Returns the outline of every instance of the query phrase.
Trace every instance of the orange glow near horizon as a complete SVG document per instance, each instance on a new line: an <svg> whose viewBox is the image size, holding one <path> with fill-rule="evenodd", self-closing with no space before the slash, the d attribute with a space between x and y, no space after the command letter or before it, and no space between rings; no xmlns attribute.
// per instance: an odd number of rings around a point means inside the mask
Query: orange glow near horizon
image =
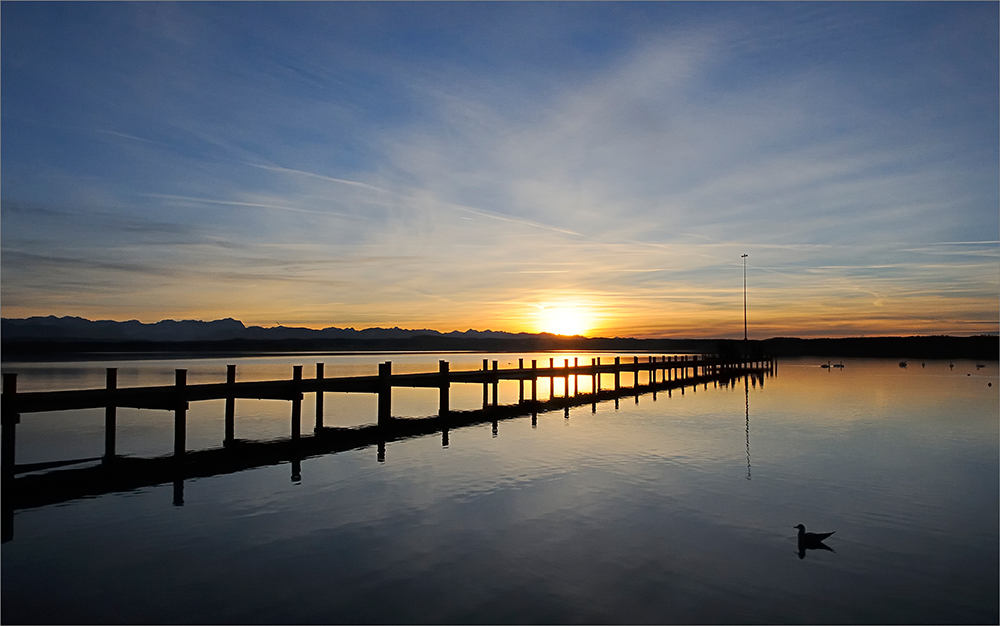
<svg viewBox="0 0 1000 626"><path fill-rule="evenodd" d="M457 301L444 308L437 303L380 301L375 305L363 301L338 304L333 315L328 305L303 305L280 291L267 293L266 299L259 290L252 292L260 301L249 302L249 295L237 294L224 304L213 301L203 303L194 298L175 298L173 307L155 307L155 303L137 300L86 305L77 303L72 307L22 307L5 302L3 317L16 319L35 315L78 316L93 320L137 320L146 324L168 319L209 321L231 317L249 326L323 328L327 327L432 329L444 333L469 329L605 337L668 338L743 338L742 293L714 294L698 299L692 292L682 292L658 299L651 295L625 296L620 294L562 293L540 298L540 294L504 293L490 300ZM996 301L970 297L911 296L904 298L885 298L878 304L862 301L847 302L806 292L796 301L772 292L759 294L750 304L748 315L749 338L760 340L778 336L833 337L927 335L972 335L998 332Z"/></svg>

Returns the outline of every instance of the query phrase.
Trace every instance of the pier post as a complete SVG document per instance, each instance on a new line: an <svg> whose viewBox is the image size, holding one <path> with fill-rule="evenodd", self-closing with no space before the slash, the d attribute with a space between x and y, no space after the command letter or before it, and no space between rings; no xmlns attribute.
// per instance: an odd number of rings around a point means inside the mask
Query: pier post
<svg viewBox="0 0 1000 626"><path fill-rule="evenodd" d="M186 442L186 413L188 404L185 395L187 369L175 369L175 413L174 436L174 457L178 459L182 458L185 454Z"/></svg>
<svg viewBox="0 0 1000 626"><path fill-rule="evenodd" d="M554 368L555 370L554 362L554 358L549 357L549 367L551 374L549 377L550 385L550 392L549 399L550 401L554 399Z"/></svg>
<svg viewBox="0 0 1000 626"><path fill-rule="evenodd" d="M387 361L378 365L378 425L385 425L391 417L391 361ZM384 461L384 444L382 456Z"/></svg>
<svg viewBox="0 0 1000 626"><path fill-rule="evenodd" d="M568 398L570 396L569 391L569 366L568 359L564 359L564 394L564 398Z"/></svg>
<svg viewBox="0 0 1000 626"><path fill-rule="evenodd" d="M523 405L524 399L524 380L523 376L519 378L519 399L518 403ZM523 372L524 366L524 359L519 357L518 362L518 370Z"/></svg>
<svg viewBox="0 0 1000 626"><path fill-rule="evenodd" d="M110 463L115 459L116 437L116 405L114 401L114 395L117 385L117 368L106 368L106 389L108 396L107 403L105 409L105 451L102 463Z"/></svg>
<svg viewBox="0 0 1000 626"><path fill-rule="evenodd" d="M493 359L492 364L492 369L493 373L492 382L492 406L496 407L498 403L498 361Z"/></svg>
<svg viewBox="0 0 1000 626"><path fill-rule="evenodd" d="M450 391L449 368L449 363L444 360L439 360L439 417L442 423L442 447L447 448L449 445L449 431L447 425L447 418L450 411Z"/></svg>
<svg viewBox="0 0 1000 626"><path fill-rule="evenodd" d="M302 397L301 388L302 372L303 366L296 364L293 368L293 376L292 380L293 384L294 396L292 400L291 419L291 438L294 442L300 439L301 429L301 411Z"/></svg>
<svg viewBox="0 0 1000 626"><path fill-rule="evenodd" d="M227 393L225 409L225 421L224 446L233 445L235 438L234 434L235 398L234 392ZM236 381L236 364L227 365L227 378L226 382L227 386L234 386Z"/></svg>
<svg viewBox="0 0 1000 626"><path fill-rule="evenodd" d="M450 410L450 392L449 369L449 363L444 360L439 360L439 417L446 417Z"/></svg>
<svg viewBox="0 0 1000 626"><path fill-rule="evenodd" d="M314 431L317 432L323 428L324 414L324 391L319 387L316 392L316 396L315 401L316 405L315 416L315 424ZM324 370L325 368L324 363L316 363L316 377L317 381L323 381L325 374Z"/></svg>
<svg viewBox="0 0 1000 626"><path fill-rule="evenodd" d="M19 422L19 415L16 411L17 405L16 389L17 373L8 373L2 375L3 385L2 409L0 409L0 425L2 440L2 449L1 456L3 488L6 491L13 479L15 464L15 450L16 426ZM6 513L5 516L4 540L7 540L6 534Z"/></svg>
<svg viewBox="0 0 1000 626"><path fill-rule="evenodd" d="M592 393L598 393L599 389L599 374L597 370L597 366L599 362L599 358L592 358Z"/></svg>
<svg viewBox="0 0 1000 626"><path fill-rule="evenodd" d="M537 402L537 361L532 359L531 366L532 371L531 388L531 402Z"/></svg>
<svg viewBox="0 0 1000 626"><path fill-rule="evenodd" d="M638 389L639 385L639 357L634 355L633 360L633 373L634 377L633 382L633 388Z"/></svg>
<svg viewBox="0 0 1000 626"><path fill-rule="evenodd" d="M620 357L616 356L615 359L614 382L614 388L616 392L620 391Z"/></svg>

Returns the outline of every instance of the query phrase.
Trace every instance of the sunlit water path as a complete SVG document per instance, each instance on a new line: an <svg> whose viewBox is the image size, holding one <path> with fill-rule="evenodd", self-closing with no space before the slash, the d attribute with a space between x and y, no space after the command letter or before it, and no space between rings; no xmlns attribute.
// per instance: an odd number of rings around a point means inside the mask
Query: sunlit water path
<svg viewBox="0 0 1000 626"><path fill-rule="evenodd" d="M373 447L302 460L301 479L293 482L288 464L186 481L183 506L173 506L171 484L16 512L14 540L2 545L2 618L4 622L446 622L867 623L998 622L1000 546L1000 437L997 363L911 362L901 369L895 360L844 360L844 369L820 369L822 359L779 361L777 374L756 385L700 389L610 402L537 416L451 430L446 448L439 435L391 442L381 463ZM18 372L18 391L104 386L104 368L118 366L120 387L172 383L174 368L188 368L188 382L221 382L229 360L193 360L4 364L3 372ZM456 369L475 369L483 360L590 358L590 353L523 355L401 355L280 356L238 360L240 380L286 378L292 365L325 361L327 375L374 374L379 361L392 360L395 372L432 371L443 357ZM103 410L25 415L18 427L18 463L101 455ZM169 412L119 409L118 453L136 455L170 454L173 422ZM288 436L288 402L237 400L237 437L265 439ZM325 424L337 427L374 423L377 401L367 394L325 394ZM190 449L220 446L223 430L223 402L191 403L187 436ZM437 391L396 390L392 414L418 417L436 412ZM836 531L825 550L798 551L794 524L812 531ZM479 408L481 385L455 385L451 402L454 410ZM517 383L500 387L500 404L517 402ZM308 394L302 415L313 415Z"/></svg>

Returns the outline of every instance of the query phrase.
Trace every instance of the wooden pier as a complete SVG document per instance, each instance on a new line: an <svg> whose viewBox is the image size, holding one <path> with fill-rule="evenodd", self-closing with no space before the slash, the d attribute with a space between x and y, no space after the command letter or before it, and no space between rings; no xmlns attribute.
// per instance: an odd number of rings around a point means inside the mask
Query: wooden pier
<svg viewBox="0 0 1000 626"><path fill-rule="evenodd" d="M176 369L174 385L125 388L117 387L117 370L109 367L104 389L18 393L16 374L3 374L2 411L2 445L4 541L12 537L12 511L16 508L39 506L80 497L175 481L175 504L183 502L183 479L291 461L293 481L298 477L301 458L348 449L378 445L380 462L384 459L386 441L441 432L443 445L447 445L449 428L503 419L562 409L567 415L570 407L596 403L614 399L617 408L619 398L659 392L718 383L727 384L738 378L750 377L763 383L763 376L775 372L773 359L734 359L708 355L685 356L605 361L594 357L589 365L551 358L540 368L537 361L520 359L516 368L500 369L497 362L484 359L482 369L451 372L448 361L440 360L437 372L393 375L391 362L379 363L377 376L325 377L324 363L316 363L315 378L302 378L302 366L294 366L290 380L236 382L236 365L228 365L226 382L188 385L185 369ZM24 414L90 408L105 408L105 443L103 457L18 466L14 458L16 426ZM174 454L142 459L115 455L117 407L152 409L174 412ZM291 403L290 437L282 441L249 442L236 439L235 404L235 399L281 399ZM377 423L357 428L330 428L323 424L323 392L373 393L378 395ZM186 415L190 402L226 399L223 447L192 452L186 448ZM391 409L392 389L396 387L439 388L438 415L422 418L393 418ZM451 384L482 384L483 409L453 412L450 407ZM301 436L301 404L305 393L316 393L315 425L312 435ZM501 380L519 381L518 403L498 406L498 385ZM103 462L96 467L48 472L14 479L19 474L99 459ZM549 379L549 398L538 399L538 380ZM592 392L577 393L579 377L590 377ZM555 396L555 379L564 379L562 396ZM632 386L621 385L622 373L631 374ZM613 387L601 390L603 377L612 377ZM640 372L646 372L646 384L640 384Z"/></svg>

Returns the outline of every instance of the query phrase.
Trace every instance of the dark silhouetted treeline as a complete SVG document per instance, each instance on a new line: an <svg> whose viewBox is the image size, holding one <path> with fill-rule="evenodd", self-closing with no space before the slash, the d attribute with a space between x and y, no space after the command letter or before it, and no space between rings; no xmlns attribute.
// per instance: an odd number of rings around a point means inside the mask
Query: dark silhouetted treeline
<svg viewBox="0 0 1000 626"><path fill-rule="evenodd" d="M529 352L562 350L718 354L725 356L771 356L779 358L801 356L834 357L866 357L999 360L1000 356L1000 339L994 335L964 337L934 336L798 339L785 337L760 340L592 338L568 337L546 334L493 337L452 336L437 334L397 338L307 339L240 339L185 341L107 341L52 339L38 340L2 339L3 360L36 360L93 357L124 358L155 355L164 357L241 355L278 352L282 353L376 351L382 352L419 351Z"/></svg>

